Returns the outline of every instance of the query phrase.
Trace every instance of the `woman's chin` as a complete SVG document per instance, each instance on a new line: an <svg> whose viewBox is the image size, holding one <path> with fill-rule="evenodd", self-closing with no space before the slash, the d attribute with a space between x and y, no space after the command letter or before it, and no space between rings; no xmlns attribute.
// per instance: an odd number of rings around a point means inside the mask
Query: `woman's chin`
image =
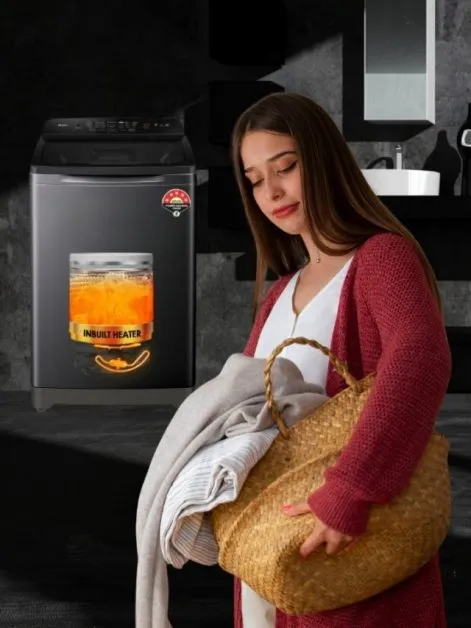
<svg viewBox="0 0 471 628"><path fill-rule="evenodd" d="M282 221L274 221L275 226L279 228L282 231L290 235L299 235L305 231L305 227L304 222L293 218L293 220L286 219Z"/></svg>

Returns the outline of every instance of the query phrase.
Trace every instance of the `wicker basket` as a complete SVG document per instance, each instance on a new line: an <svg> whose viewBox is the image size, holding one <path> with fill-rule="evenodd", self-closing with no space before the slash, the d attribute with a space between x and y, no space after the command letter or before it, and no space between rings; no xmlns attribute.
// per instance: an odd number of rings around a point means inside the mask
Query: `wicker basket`
<svg viewBox="0 0 471 628"><path fill-rule="evenodd" d="M304 338L290 338L278 346L267 360L264 373L267 401L280 433L265 456L252 470L235 502L218 506L211 514L215 537L219 547L219 565L226 571L241 579L261 596L288 615L299 615L339 608L371 597L408 578L433 557L445 539L451 515L451 496L448 466L449 441L437 433L433 434L407 488L389 504L371 507L367 531L348 551L328 556L323 545L304 560L299 553L300 545L312 531L314 518L311 513L291 518L281 512L281 505L302 501L323 484L323 474L326 468L334 464L347 443L374 384L375 373L356 381L349 373L347 367L327 348L315 341ZM306 344L318 349L328 356L336 370L349 386L322 404L314 413L301 420L289 430L285 426L273 398L270 373L274 360L285 347L294 343Z"/></svg>

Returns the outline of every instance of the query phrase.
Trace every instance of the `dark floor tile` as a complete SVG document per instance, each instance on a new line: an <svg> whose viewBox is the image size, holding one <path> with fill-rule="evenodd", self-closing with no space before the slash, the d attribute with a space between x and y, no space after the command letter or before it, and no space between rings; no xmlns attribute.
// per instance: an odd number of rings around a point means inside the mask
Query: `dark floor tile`
<svg viewBox="0 0 471 628"><path fill-rule="evenodd" d="M133 628L135 572L135 515L138 495L150 460L172 414L170 408L55 408L49 413L38 415L31 407L28 393L8 393L0 398L0 493L2 497L0 523L0 628ZM468 599L471 585L471 403L453 407L453 403L439 417L437 427L450 441L450 466L453 500L453 516L449 534L440 552L449 628L471 628L471 606ZM232 628L232 578L217 567L209 568L189 563L181 571L169 568L170 596L169 614L174 628L206 628L211 625Z"/></svg>

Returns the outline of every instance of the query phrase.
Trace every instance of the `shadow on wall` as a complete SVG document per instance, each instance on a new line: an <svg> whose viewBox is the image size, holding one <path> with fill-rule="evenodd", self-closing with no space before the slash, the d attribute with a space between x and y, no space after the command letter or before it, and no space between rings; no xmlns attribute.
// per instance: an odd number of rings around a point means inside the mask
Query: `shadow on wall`
<svg viewBox="0 0 471 628"><path fill-rule="evenodd" d="M204 79L206 64L201 40L199 12L205 4L203 0L144 3L132 9L122 0L114 2L112 9L104 11L101 3L75 0L66 4L51 0L37 4L19 1L9 7L9 12L2 17L2 30L0 42L0 81L2 96L0 107L0 139L5 156L0 173L0 193L27 179L30 159L44 120L54 116L163 115L197 99Z"/></svg>
<svg viewBox="0 0 471 628"><path fill-rule="evenodd" d="M0 175L0 193L27 179L30 159L44 120L53 116L161 115L171 113L203 98L210 80L257 80L279 68L286 59L344 32L344 98L345 132L347 139L402 141L424 128L389 128L363 123L362 88L362 30L363 0L323 0L313 3L308 0L275 0L267 13L264 1L251 0L223 3L218 0L175 0L163 3L142 3L131 12L123 0L113 3L113 11L103 11L99 3L74 1L66 4L51 0L38 5L16 2L3 19L4 27L1 37L0 78L3 96L0 107L0 139L6 156ZM207 121L204 112L196 115L201 124L196 125L194 149L198 160L200 141L203 145Z"/></svg>
<svg viewBox="0 0 471 628"><path fill-rule="evenodd" d="M374 124L363 121L363 0L324 0L314 3L304 0L274 0L268 14L262 1L239 0L231 6L216 0L176 0L158 5L145 5L138 11L129 11L122 0L115 3L113 13L103 12L96 3L75 1L65 4L49 0L48 5L27 6L17 2L4 20L6 27L1 35L0 82L4 94L0 106L0 139L5 156L0 173L0 193L27 181L30 159L44 120L53 116L136 115L162 115L186 108L187 133L193 148L198 169L228 164L228 148L211 143L209 118L208 81L255 81L278 69L285 60L330 38L343 34L343 133L347 141L380 141L403 142L426 129L429 125ZM440 195L451 196L461 168L460 157L441 130L432 153L425 160L423 168L440 171L441 176ZM228 20L233 28L227 29Z"/></svg>
<svg viewBox="0 0 471 628"><path fill-rule="evenodd" d="M132 12L123 0L114 1L112 11L103 11L99 3L75 0L66 4L51 0L36 5L19 1L12 5L2 20L4 27L0 36L0 81L2 96L0 107L0 139L5 156L0 173L0 192L10 189L27 180L31 156L44 120L54 116L161 115L171 113L201 98L209 80L255 80L280 67L286 57L337 33L341 27L338 15L349 15L349 0L316 3L316 11L307 0L290 0L288 22L282 0L275 1L267 15L265 3L257 0L239 0L231 4L213 0L175 0L163 3L134 3ZM228 21L241 28L227 29ZM236 45L231 44L231 31Z"/></svg>

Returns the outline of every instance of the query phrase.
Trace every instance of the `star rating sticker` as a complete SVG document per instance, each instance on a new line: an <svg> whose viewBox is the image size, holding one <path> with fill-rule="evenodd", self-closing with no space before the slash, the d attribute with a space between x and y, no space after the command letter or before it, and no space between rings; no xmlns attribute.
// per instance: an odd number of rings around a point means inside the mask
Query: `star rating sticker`
<svg viewBox="0 0 471 628"><path fill-rule="evenodd" d="M171 202L173 198L177 198L183 201L188 201L188 196L186 192L181 190L171 190L166 196L166 202Z"/></svg>

